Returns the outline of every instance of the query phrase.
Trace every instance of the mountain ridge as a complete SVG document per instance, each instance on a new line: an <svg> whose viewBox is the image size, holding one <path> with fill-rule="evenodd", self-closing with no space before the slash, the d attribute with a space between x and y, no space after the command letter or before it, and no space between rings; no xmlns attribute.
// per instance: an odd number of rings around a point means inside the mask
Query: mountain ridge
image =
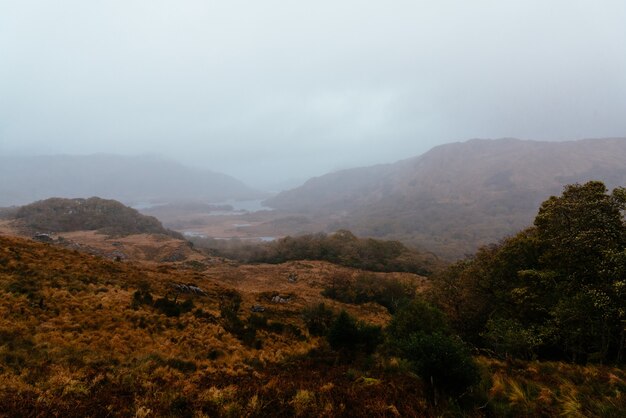
<svg viewBox="0 0 626 418"><path fill-rule="evenodd" d="M263 193L226 174L191 168L170 160L144 156L123 156L111 154L92 154L90 155L61 155L25 157L0 157L0 176L3 180L0 184L0 206L20 205L56 196L84 198L94 196L118 200L126 204L134 204L149 201L168 201L188 199L216 202L232 199L255 199L264 197Z"/></svg>
<svg viewBox="0 0 626 418"><path fill-rule="evenodd" d="M458 258L482 245L497 241L519 229L529 225L540 203L549 196L559 193L564 185L591 180L602 180L611 188L626 184L626 138L585 139L576 141L549 142L504 138L495 140L479 139L440 145L421 155L401 160L395 163L345 170L310 179L301 187L281 193L265 201L268 206L285 211L311 214L328 218L328 230L346 228L362 236L402 240L406 243L430 249L449 258Z"/></svg>

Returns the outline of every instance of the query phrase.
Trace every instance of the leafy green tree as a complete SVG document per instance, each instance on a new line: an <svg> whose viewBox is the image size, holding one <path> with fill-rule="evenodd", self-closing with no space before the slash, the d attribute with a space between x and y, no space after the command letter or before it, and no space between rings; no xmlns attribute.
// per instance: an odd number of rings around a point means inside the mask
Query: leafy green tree
<svg viewBox="0 0 626 418"><path fill-rule="evenodd" d="M542 204L534 223L537 228L538 238L545 247L541 260L545 265L562 273L569 281L576 280L577 284L596 282L599 277L597 273L607 251L623 248L626 236L621 213L623 204L619 194L609 196L603 182L592 181L583 185L577 184L566 186L561 197L552 196Z"/></svg>
<svg viewBox="0 0 626 418"><path fill-rule="evenodd" d="M577 362L590 361L624 361L626 306L626 229L622 214L626 206L626 190L617 188L610 195L602 183L594 181L586 183L566 186L562 195L550 198L543 203L532 227L496 245L483 248L472 258L456 264L434 279L433 299L450 314L452 325L464 336L469 338L476 344L487 346L503 353L527 357L536 355L561 356Z"/></svg>

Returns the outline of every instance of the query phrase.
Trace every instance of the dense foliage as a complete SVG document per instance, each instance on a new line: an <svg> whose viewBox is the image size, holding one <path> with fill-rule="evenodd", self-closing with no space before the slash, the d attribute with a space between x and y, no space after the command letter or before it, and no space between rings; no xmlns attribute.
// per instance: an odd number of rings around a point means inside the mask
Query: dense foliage
<svg viewBox="0 0 626 418"><path fill-rule="evenodd" d="M565 359L573 361L623 362L625 358L626 320L626 230L623 217L626 200L624 189L617 189L609 194L601 181L567 186L560 197L552 197L543 203L532 227L519 233L497 245L483 248L472 258L453 265L435 280L434 298L448 313L456 329L466 338L481 346L492 349L499 354L529 358L537 357Z"/></svg>
<svg viewBox="0 0 626 418"><path fill-rule="evenodd" d="M311 234L294 237L288 236L273 242L261 244L243 244L235 245L209 239L195 238L191 240L197 247L212 249L215 254L245 262L280 263L296 260L322 260L348 267L380 272L410 272L423 275L430 275L440 264L435 256L409 249L400 242L358 238L348 230L341 230L331 234Z"/></svg>
<svg viewBox="0 0 626 418"><path fill-rule="evenodd" d="M472 358L468 348L459 337L453 334L441 311L421 300L417 299L410 304L400 309L390 322L387 331L390 346L395 352L409 361L416 372L432 390L432 397L435 398L438 389L448 395L458 396L480 380L477 366Z"/></svg>

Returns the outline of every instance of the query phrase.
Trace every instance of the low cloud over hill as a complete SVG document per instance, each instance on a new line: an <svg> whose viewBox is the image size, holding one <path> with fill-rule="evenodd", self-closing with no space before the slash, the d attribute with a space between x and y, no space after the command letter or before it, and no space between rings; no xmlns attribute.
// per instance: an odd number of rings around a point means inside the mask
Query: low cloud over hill
<svg viewBox="0 0 626 418"><path fill-rule="evenodd" d="M439 146L420 156L392 164L346 170L311 179L299 188L282 193L266 202L279 210L303 213L328 218L329 229L347 228L360 235L399 239L405 242L419 245L451 258L458 257L475 250L477 246L498 240L530 223L541 201L551 195L559 193L565 184L595 180L604 181L609 188L626 184L626 138L614 138L560 142L543 142L512 139L476 140Z"/></svg>
<svg viewBox="0 0 626 418"><path fill-rule="evenodd" d="M230 199L253 199L262 197L261 192L253 189L236 179L227 175L206 170L193 169L174 162L150 157L128 157L101 154L84 156L0 157L0 206L21 205L37 200L56 196L69 197L84 197L97 196L119 200L127 204L152 201L166 201L195 199L213 202L218 202Z"/></svg>

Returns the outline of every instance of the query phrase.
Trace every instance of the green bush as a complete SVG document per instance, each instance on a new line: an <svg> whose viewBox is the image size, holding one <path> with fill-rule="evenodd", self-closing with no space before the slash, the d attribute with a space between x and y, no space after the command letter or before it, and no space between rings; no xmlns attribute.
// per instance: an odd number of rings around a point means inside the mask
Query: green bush
<svg viewBox="0 0 626 418"><path fill-rule="evenodd" d="M499 318L494 318L487 321L486 330L482 335L490 346L496 353L507 357L511 356L525 358L529 359L534 357L534 352L537 347L541 345L542 341L541 333L534 327L526 328L519 322L513 319Z"/></svg>
<svg viewBox="0 0 626 418"><path fill-rule="evenodd" d="M416 300L399 310L392 319L386 331L390 348L394 352L411 363L411 367L431 390L431 396L435 399L437 391L441 391L450 396L457 396L480 380L478 369L468 349L460 338L452 334L441 311L425 302L420 300Z"/></svg>
<svg viewBox="0 0 626 418"><path fill-rule="evenodd" d="M359 352L363 352L370 355L382 341L382 331L380 327L367 324L356 320L345 311L341 312L331 325L328 332L327 339L330 345L334 350L343 351L349 354L353 354Z"/></svg>
<svg viewBox="0 0 626 418"><path fill-rule="evenodd" d="M465 344L457 337L438 332L431 333L417 332L410 335L402 341L402 353L405 358L410 361L415 371L422 379L428 385L434 390L439 390L451 396L457 396L465 392L467 388L479 382L480 378L478 368Z"/></svg>
<svg viewBox="0 0 626 418"><path fill-rule="evenodd" d="M407 336L413 333L419 332L429 334L438 331L446 333L450 333L450 329L442 311L422 300L416 299L398 311L392 318L386 330L391 342L395 343L400 341Z"/></svg>

